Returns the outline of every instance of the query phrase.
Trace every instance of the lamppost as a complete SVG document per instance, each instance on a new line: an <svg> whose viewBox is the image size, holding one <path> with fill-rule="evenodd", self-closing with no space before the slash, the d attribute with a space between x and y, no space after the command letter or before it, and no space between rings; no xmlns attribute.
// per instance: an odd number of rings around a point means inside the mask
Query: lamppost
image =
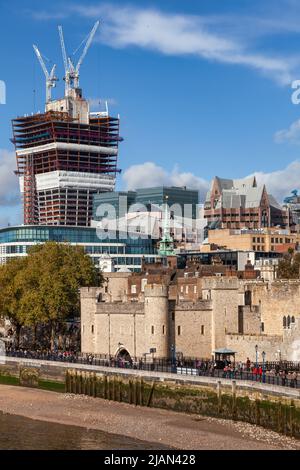
<svg viewBox="0 0 300 470"><path fill-rule="evenodd" d="M258 345L255 346L256 356L256 370L258 366Z"/></svg>
<svg viewBox="0 0 300 470"><path fill-rule="evenodd" d="M279 362L280 364L281 362L281 350L280 349L276 352L278 352Z"/></svg>
<svg viewBox="0 0 300 470"><path fill-rule="evenodd" d="M262 371L263 373L263 383L265 383L265 359L266 354L264 350L262 353L263 368L262 366L263 370Z"/></svg>
<svg viewBox="0 0 300 470"><path fill-rule="evenodd" d="M172 360L171 365L172 363L171 368L171 372L173 373L177 373L176 362L176 353L175 346L173 343L171 346L171 362Z"/></svg>

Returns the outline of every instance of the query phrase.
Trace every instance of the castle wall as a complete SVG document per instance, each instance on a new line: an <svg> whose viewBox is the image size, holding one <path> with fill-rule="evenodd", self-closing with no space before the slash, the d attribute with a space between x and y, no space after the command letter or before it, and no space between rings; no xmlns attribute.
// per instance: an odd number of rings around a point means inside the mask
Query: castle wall
<svg viewBox="0 0 300 470"><path fill-rule="evenodd" d="M285 356L283 352L284 347L283 340L282 336L275 335L271 336L263 335L233 335L228 334L226 337L226 347L231 350L236 351L236 361L240 361L245 362L249 358L254 364L256 360L256 353L255 346L258 345L258 361L262 363L262 353L264 350L266 354L265 361L275 361L279 359L278 351L280 350L282 355L282 360Z"/></svg>
<svg viewBox="0 0 300 470"><path fill-rule="evenodd" d="M238 333L238 307L240 298L239 291L239 282L237 278L229 278L222 277L218 278L204 278L202 281L203 292L202 290L202 298L211 299L212 303L212 319L211 323L212 327L211 334L211 351L225 347L226 341L225 337L227 332Z"/></svg>
<svg viewBox="0 0 300 470"><path fill-rule="evenodd" d="M175 313L175 334L176 352L182 354L187 357L211 358L212 350L211 352L212 311L211 302L208 301L194 303L190 302L182 302L176 306Z"/></svg>
<svg viewBox="0 0 300 470"><path fill-rule="evenodd" d="M264 324L264 333L270 335L277 335L283 333L283 316L300 317L300 285L299 281L294 281L278 280L271 283L263 282L258 282L245 285L245 290L250 289L252 292L252 305L260 306L261 316L261 320Z"/></svg>

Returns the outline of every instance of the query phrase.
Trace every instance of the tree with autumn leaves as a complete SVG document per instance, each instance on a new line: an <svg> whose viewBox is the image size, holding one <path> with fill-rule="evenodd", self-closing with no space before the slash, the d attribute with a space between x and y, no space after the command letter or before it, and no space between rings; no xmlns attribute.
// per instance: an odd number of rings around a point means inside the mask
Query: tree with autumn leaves
<svg viewBox="0 0 300 470"><path fill-rule="evenodd" d="M100 286L103 281L102 275L94 265L90 257L84 253L83 248L54 242L48 242L31 248L27 257L13 259L5 265L0 267L0 317L9 319L16 334L16 343L19 344L21 328L24 326L32 328L35 333L37 326L43 325L50 331L49 340L49 347L53 350L56 335L67 319L79 315L80 303L80 287L91 286Z"/></svg>
<svg viewBox="0 0 300 470"><path fill-rule="evenodd" d="M280 260L278 264L277 277L280 279L299 279L300 277L300 253L298 252L295 253L291 248L288 253L284 255L284 257Z"/></svg>

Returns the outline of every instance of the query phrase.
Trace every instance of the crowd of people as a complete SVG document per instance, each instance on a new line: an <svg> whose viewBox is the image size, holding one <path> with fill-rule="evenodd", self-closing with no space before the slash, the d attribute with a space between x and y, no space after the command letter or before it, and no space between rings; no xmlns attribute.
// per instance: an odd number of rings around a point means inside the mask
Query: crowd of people
<svg viewBox="0 0 300 470"><path fill-rule="evenodd" d="M99 356L91 354L82 354L74 350L66 351L36 350L34 351L23 348L16 348L12 346L7 346L6 351L7 356L44 360L98 365L107 367L130 368L142 370L152 370L164 372L181 372L206 376L245 380L250 380L298 388L300 385L300 371L295 369L294 370L284 367L284 363L275 363L272 368L268 365L255 364L251 362L249 358L244 362L232 362L226 358L222 361L206 360L187 360L183 359L169 360L155 360L151 362L146 361L145 358L135 358L134 361L131 357Z"/></svg>

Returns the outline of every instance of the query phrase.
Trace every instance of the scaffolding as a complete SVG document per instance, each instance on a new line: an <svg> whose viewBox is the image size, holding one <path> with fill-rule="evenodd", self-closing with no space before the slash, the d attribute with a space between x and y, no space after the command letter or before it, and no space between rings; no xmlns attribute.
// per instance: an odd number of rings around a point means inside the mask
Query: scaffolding
<svg viewBox="0 0 300 470"><path fill-rule="evenodd" d="M24 224L38 224L45 223L63 225L88 225L92 215L92 195L96 192L102 192L114 189L116 174L120 171L117 167L118 149L119 142L123 139L119 138L119 119L108 116L103 116L90 117L88 125L72 118L65 112L49 111L43 114L38 114L16 118L12 121L13 131L13 142L15 146L17 159L17 175L23 179ZM38 188L37 181L42 175L49 174L49 182L53 180L51 172L58 172L65 177L63 187L61 177L56 185L50 184L43 189ZM73 177L76 172L78 181Z"/></svg>

